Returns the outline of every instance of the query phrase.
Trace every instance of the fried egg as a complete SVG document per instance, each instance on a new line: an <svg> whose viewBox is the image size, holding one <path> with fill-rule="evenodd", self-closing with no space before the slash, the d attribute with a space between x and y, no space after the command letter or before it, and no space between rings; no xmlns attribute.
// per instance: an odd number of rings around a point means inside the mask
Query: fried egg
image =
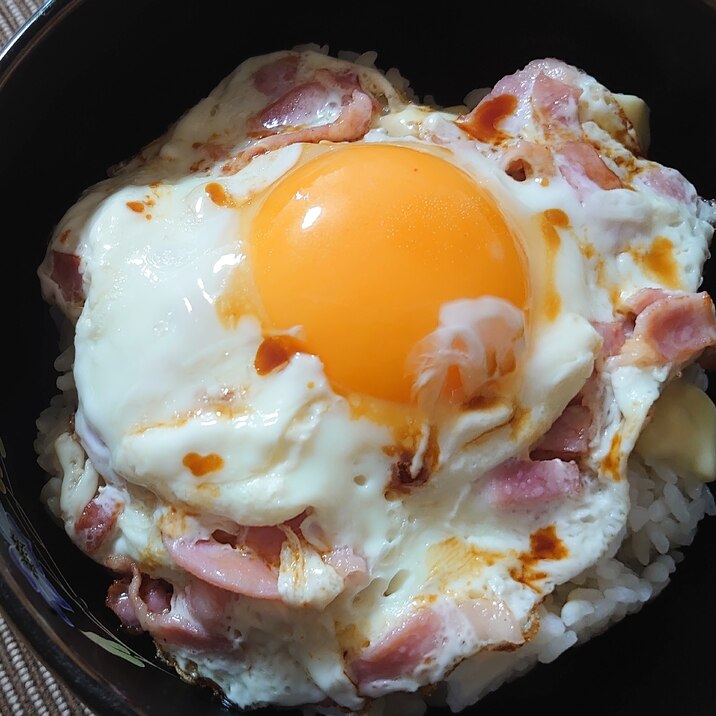
<svg viewBox="0 0 716 716"><path fill-rule="evenodd" d="M154 143L85 193L58 224L39 272L44 296L62 310L72 326L73 421L56 441L56 513L79 548L117 573L107 601L128 626L151 633L161 652L185 678L205 677L238 707L320 703L358 712L374 699L440 682L464 659L489 650L517 651L540 631L540 606L550 593L619 548L631 505L627 462L661 392L713 342L713 304L698 290L713 228L713 210L681 175L648 160L629 113L646 111L637 99L629 106L584 72L556 60L539 60L499 82L475 107L438 108L417 100L397 72L382 73L363 57L340 58L309 48L271 53L244 62ZM706 318L687 353L663 346L665 307Z"/></svg>

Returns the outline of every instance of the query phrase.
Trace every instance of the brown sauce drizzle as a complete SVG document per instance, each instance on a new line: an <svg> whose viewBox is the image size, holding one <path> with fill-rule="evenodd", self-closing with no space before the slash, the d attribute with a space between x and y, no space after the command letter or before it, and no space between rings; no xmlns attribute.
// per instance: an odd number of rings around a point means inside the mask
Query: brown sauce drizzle
<svg viewBox="0 0 716 716"><path fill-rule="evenodd" d="M511 94L502 94L482 101L472 112L465 117L457 120L458 125L474 138L487 143L496 143L506 138L507 134L498 128L499 124L507 117L514 113L518 103L517 97Z"/></svg>
<svg viewBox="0 0 716 716"><path fill-rule="evenodd" d="M211 182L204 187L212 202L218 206L228 208L235 208L238 204L235 198L228 192L226 190L224 186L216 182Z"/></svg>
<svg viewBox="0 0 716 716"><path fill-rule="evenodd" d="M600 466L602 472L610 475L614 481L621 481L621 433L618 431L613 434L609 452L604 458Z"/></svg>
<svg viewBox="0 0 716 716"><path fill-rule="evenodd" d="M530 551L519 554L520 566L512 569L510 573L513 579L526 585L536 591L540 591L538 586L533 583L547 578L547 573L536 568L538 563L543 560L560 560L569 556L569 551L557 534L555 525L551 524L537 530L530 535Z"/></svg>
<svg viewBox="0 0 716 716"><path fill-rule="evenodd" d="M679 269L674 253L674 244L668 238L661 236L656 236L648 250L642 252L630 247L629 252L636 263L641 265L643 271L666 287L676 289L681 288L681 283Z"/></svg>
<svg viewBox="0 0 716 716"><path fill-rule="evenodd" d="M305 352L297 339L292 336L286 335L265 337L258 349L255 356L254 365L256 372L260 375L266 375L285 366L296 353Z"/></svg>
<svg viewBox="0 0 716 716"><path fill-rule="evenodd" d="M385 495L390 499L397 497L397 493L406 493L417 487L425 484L439 463L439 447L436 430L431 429L428 438L427 444L419 470L413 475L411 469L414 457L414 451L394 446L384 448L385 453L397 458L391 467L391 475L388 487Z"/></svg>
<svg viewBox="0 0 716 716"><path fill-rule="evenodd" d="M555 271L556 258L561 244L561 239L555 227L565 228L569 226L569 218L561 209L548 209L542 213L542 232L546 243L547 253L547 269L548 283L546 297L545 313L550 320L554 320L558 315L561 309L561 299L555 285L556 278Z"/></svg>
<svg viewBox="0 0 716 716"><path fill-rule="evenodd" d="M224 461L222 457L216 453L210 453L206 455L201 455L195 452L190 452L185 455L182 462L192 473L195 477L201 477L207 474L221 469L224 465Z"/></svg>

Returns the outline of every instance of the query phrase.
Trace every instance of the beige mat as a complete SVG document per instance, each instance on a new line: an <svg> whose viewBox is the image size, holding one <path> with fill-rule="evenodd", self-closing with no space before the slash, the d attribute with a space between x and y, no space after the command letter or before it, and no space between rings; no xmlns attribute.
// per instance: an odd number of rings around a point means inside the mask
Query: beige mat
<svg viewBox="0 0 716 716"><path fill-rule="evenodd" d="M62 684L55 679L38 658L37 659L0 614L0 715L5 716L93 716L93 712L85 706ZM0 0L0 49L32 14L40 8L43 3L30 0Z"/></svg>

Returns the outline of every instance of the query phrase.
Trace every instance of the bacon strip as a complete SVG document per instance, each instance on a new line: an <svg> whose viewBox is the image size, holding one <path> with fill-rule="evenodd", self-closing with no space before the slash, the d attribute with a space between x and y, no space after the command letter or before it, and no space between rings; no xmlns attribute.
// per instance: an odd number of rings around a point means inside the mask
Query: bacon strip
<svg viewBox="0 0 716 716"><path fill-rule="evenodd" d="M651 168L638 174L637 181L665 197L690 205L695 205L698 200L696 189L678 170L672 168L654 164Z"/></svg>
<svg viewBox="0 0 716 716"><path fill-rule="evenodd" d="M622 188L622 183L618 176L608 168L594 147L586 141L569 141L559 146L556 152L557 163L560 171L569 184L577 191L583 193L592 189L597 188L606 190Z"/></svg>
<svg viewBox="0 0 716 716"><path fill-rule="evenodd" d="M592 413L585 405L575 404L568 405L562 413L536 445L530 455L533 460L544 460L559 459L565 461L573 460L588 451L590 430L592 423Z"/></svg>
<svg viewBox="0 0 716 716"><path fill-rule="evenodd" d="M293 60L282 58L272 65L260 69L254 76L254 84L272 99L263 109L248 119L246 129L254 139L249 145L223 165L222 174L235 174L255 156L295 143L346 142L361 139L372 125L374 116L381 110L375 97L362 89L358 76L353 71L335 71L320 67L312 76L298 80L298 70L293 68Z"/></svg>
<svg viewBox="0 0 716 716"><path fill-rule="evenodd" d="M550 76L544 72L539 72L535 78L532 91L532 101L534 112L540 123L549 130L557 128L564 128L578 136L582 133L578 115L578 101L582 92L580 88Z"/></svg>
<svg viewBox="0 0 716 716"><path fill-rule="evenodd" d="M628 296L625 302L625 307L635 315L639 314L650 305L655 302L673 295L660 288L643 288Z"/></svg>
<svg viewBox="0 0 716 716"><path fill-rule="evenodd" d="M611 322L593 322L593 326L601 336L603 341L602 348L602 355L606 358L619 354L627 338L627 333L630 333L634 326L628 327L627 321L613 321Z"/></svg>
<svg viewBox="0 0 716 716"><path fill-rule="evenodd" d="M694 359L707 348L716 344L716 315L712 300L706 292L679 295L667 295L652 302L637 315L633 336L625 347L623 352L628 353L634 342L645 342L662 362L682 365Z"/></svg>
<svg viewBox="0 0 716 716"><path fill-rule="evenodd" d="M556 164L560 172L581 198L596 190L608 190L623 187L619 176L607 166L585 134L580 116L579 100L583 92L582 82L587 76L575 67L551 58L532 61L521 70L500 80L469 114L456 120L457 125L472 136L482 141L502 144L505 151L504 170L519 182L536 175L546 177L550 175L550 165ZM526 143L520 137L524 136L525 126L537 130L533 145L543 147L546 157L539 157L536 151L532 150L530 159L518 145ZM612 133L618 135L631 149L638 149L630 138L628 121L622 116L621 126L612 127ZM604 95L603 100L618 105L606 88L602 88ZM494 122L481 122L482 116L489 116ZM515 101L510 107L503 100L508 97Z"/></svg>
<svg viewBox="0 0 716 716"><path fill-rule="evenodd" d="M261 599L279 600L278 581L278 572L252 550L235 548L230 545L211 540L188 541L183 539L165 540L165 547L176 564L191 574L207 583L234 593Z"/></svg>
<svg viewBox="0 0 716 716"><path fill-rule="evenodd" d="M282 548L286 539L285 528L297 533L307 513L303 512L282 525L241 527L235 535L216 530L210 539L164 539L165 547L176 564L207 584L235 593L259 599L276 600L280 599L278 583ZM364 575L367 570L365 560L348 546L334 548L323 557L324 561L343 577Z"/></svg>
<svg viewBox="0 0 716 716"><path fill-rule="evenodd" d="M255 156L295 143L317 143L322 141L339 142L355 141L363 137L372 125L375 108L373 98L365 93L355 91L348 102L343 105L339 117L332 123L273 134L259 139L223 165L222 170L223 175L235 174Z"/></svg>
<svg viewBox="0 0 716 716"><path fill-rule="evenodd" d="M90 500L84 508L80 516L75 522L74 527L76 538L80 546L88 555L97 551L105 540L114 530L118 516L125 505L114 488L104 488L97 496Z"/></svg>
<svg viewBox="0 0 716 716"><path fill-rule="evenodd" d="M156 641L174 646L225 651L231 648L232 644L222 632L222 616L231 595L191 581L183 590L176 592L171 584L161 579L156 579L141 573L135 565L131 579L127 577L117 580L110 586L106 598L106 605L116 614L127 629L135 633L147 631Z"/></svg>
<svg viewBox="0 0 716 716"><path fill-rule="evenodd" d="M120 620L125 629L132 633L142 633L144 629L137 614L134 602L130 594L130 578L125 577L120 579L116 579L108 589L105 601L106 606L112 610Z"/></svg>
<svg viewBox="0 0 716 716"><path fill-rule="evenodd" d="M564 498L576 493L580 488L580 476L578 466L573 462L567 462L557 459L535 461L510 459L490 471L485 477L487 498L495 508L516 508L540 506L553 500Z"/></svg>
<svg viewBox="0 0 716 716"><path fill-rule="evenodd" d="M409 675L433 652L440 648L443 638L443 622L433 609L425 607L412 612L399 624L383 635L380 639L363 651L360 657L348 664L348 672L351 679L357 684L359 691L372 682L397 679Z"/></svg>
<svg viewBox="0 0 716 716"><path fill-rule="evenodd" d="M295 54L286 54L273 61L262 66L252 75L252 81L256 89L268 97L273 98L278 97L293 86L298 71L299 57Z"/></svg>
<svg viewBox="0 0 716 716"><path fill-rule="evenodd" d="M52 250L52 269L50 275L50 279L58 286L63 297L66 302L72 305L81 305L84 299L82 276L80 272L80 257L74 254Z"/></svg>
<svg viewBox="0 0 716 716"><path fill-rule="evenodd" d="M275 101L267 106L259 113L250 118L247 123L247 131L252 135L260 137L280 132L292 128L297 128L312 122L334 98L335 90L325 86L318 82L312 81L293 87Z"/></svg>

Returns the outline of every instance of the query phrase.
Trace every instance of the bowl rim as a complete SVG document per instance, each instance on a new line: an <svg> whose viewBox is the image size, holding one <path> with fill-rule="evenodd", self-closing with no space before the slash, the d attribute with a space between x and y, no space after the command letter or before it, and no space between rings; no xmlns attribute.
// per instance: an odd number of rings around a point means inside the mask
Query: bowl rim
<svg viewBox="0 0 716 716"><path fill-rule="evenodd" d="M93 676L90 670L82 667L76 654L58 639L48 638L53 630L43 628L44 618L25 596L19 584L7 566L4 556L0 554L0 613L16 640L74 696L86 707L103 716L140 716L142 712L133 709L117 694L109 683ZM38 9L15 32L0 51L0 93L35 47L43 41L65 17L82 5L85 0L45 0Z"/></svg>
<svg viewBox="0 0 716 716"><path fill-rule="evenodd" d="M52 29L59 19L73 10L85 0L45 0L34 14L29 17L14 33L0 50L0 90L2 89L24 58Z"/></svg>

